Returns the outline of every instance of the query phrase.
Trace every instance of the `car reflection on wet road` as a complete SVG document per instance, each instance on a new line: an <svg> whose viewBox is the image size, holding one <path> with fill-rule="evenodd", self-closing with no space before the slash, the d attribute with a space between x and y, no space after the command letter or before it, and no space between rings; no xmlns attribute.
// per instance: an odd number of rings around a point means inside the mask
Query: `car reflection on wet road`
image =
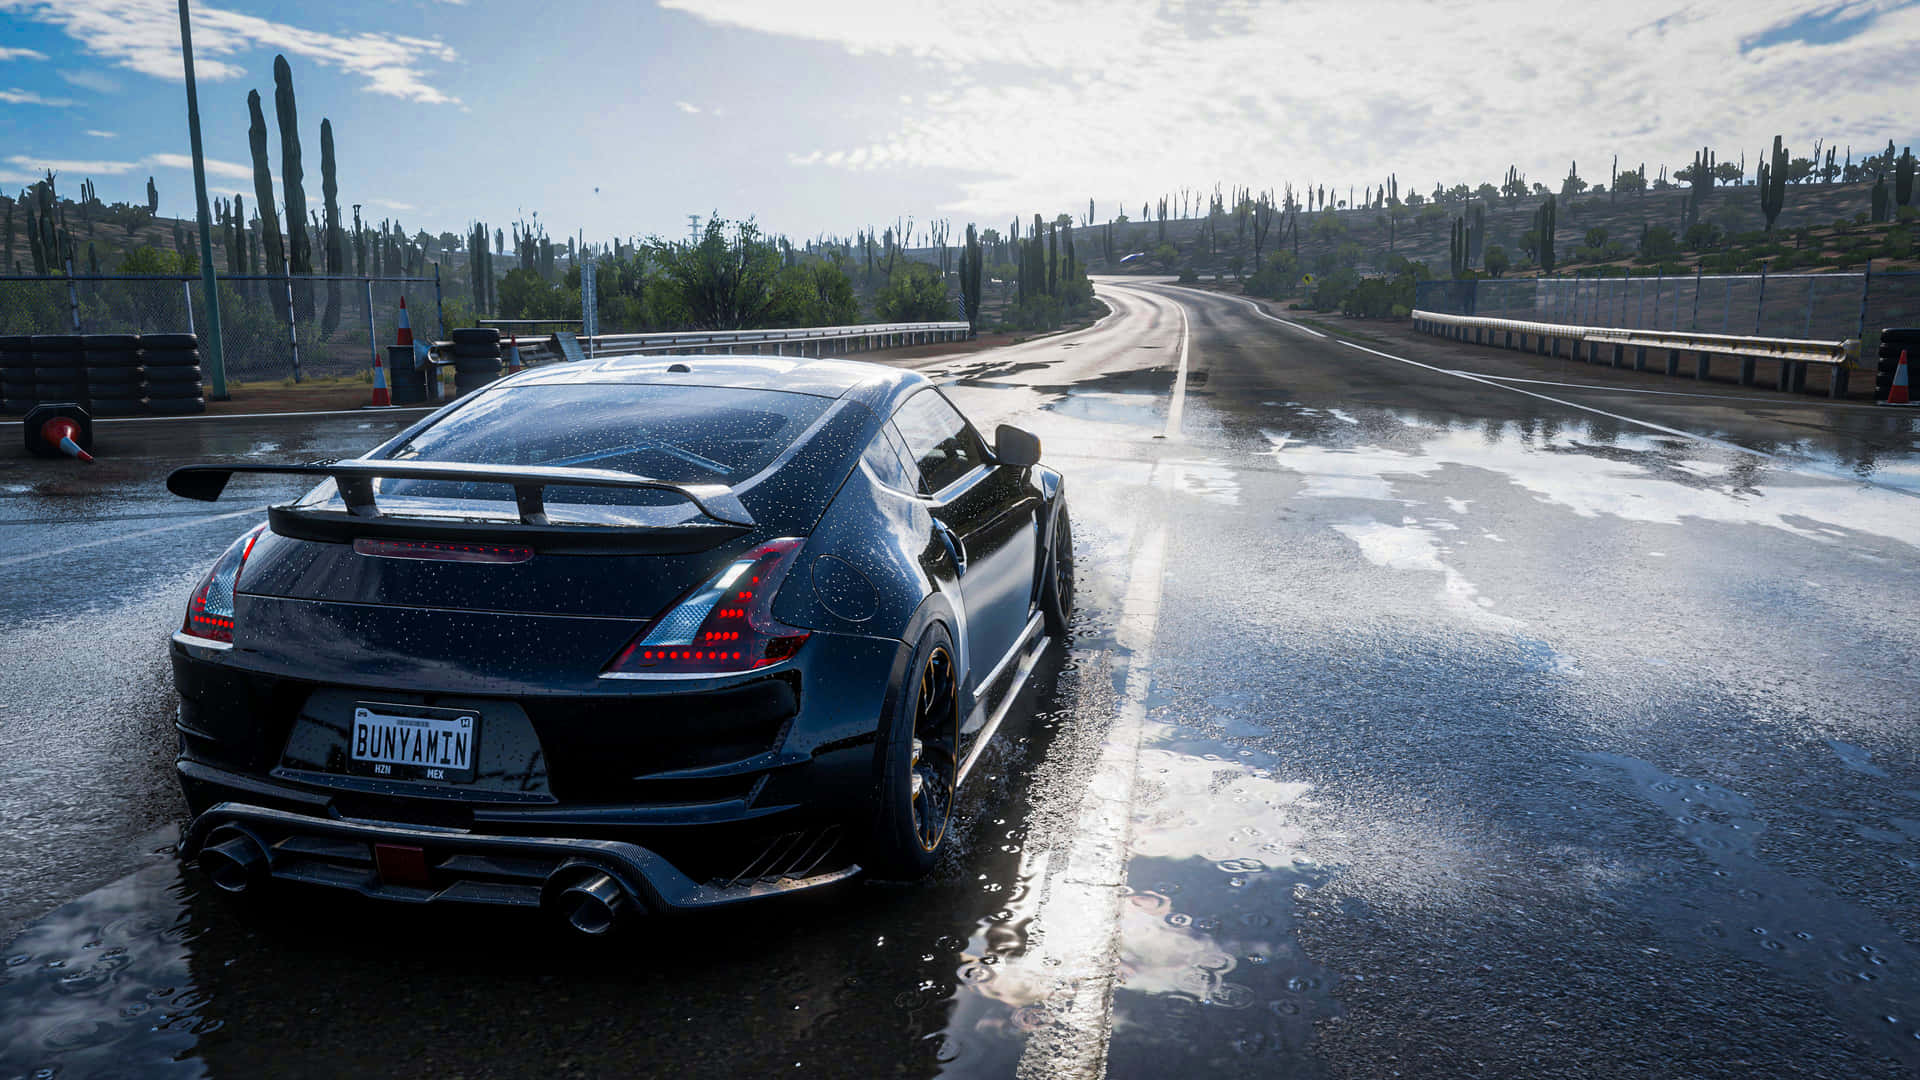
<svg viewBox="0 0 1920 1080"><path fill-rule="evenodd" d="M377 440L360 420L183 425L175 444L140 443L118 471L75 482L13 460L0 465L9 570L34 586L5 600L22 642L1 682L1 924L22 930L0 955L0 1077L160 1075L1086 1075L1511 1076L1911 1076L1920 1065L1920 716L1914 688L1920 522L1913 421L1899 414L1621 374L1621 388L1589 387L1582 367L1425 341L1388 326L1287 327L1213 294L1121 282L1102 286L1116 313L1095 329L926 364L977 422L1030 426L1072 483L1083 591L1070 640L1049 653L963 797L960 843L926 885L858 885L749 910L645 923L617 946L584 945L524 916L386 908L289 890L241 908L168 855L170 717L159 643L185 586L246 520L192 521L153 494L167 465L195 456L313 455ZM1185 332L1188 369L1179 424L1169 423Z"/></svg>

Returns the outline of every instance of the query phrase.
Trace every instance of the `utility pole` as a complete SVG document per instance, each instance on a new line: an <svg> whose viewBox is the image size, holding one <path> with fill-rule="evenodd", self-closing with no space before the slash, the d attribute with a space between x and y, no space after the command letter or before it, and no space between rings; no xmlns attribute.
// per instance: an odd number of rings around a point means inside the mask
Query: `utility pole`
<svg viewBox="0 0 1920 1080"><path fill-rule="evenodd" d="M207 306L208 349L202 359L209 361L211 398L216 401L230 400L226 385L218 287L212 252L209 208L191 40L188 0L178 0L190 140L196 191L201 270Z"/></svg>

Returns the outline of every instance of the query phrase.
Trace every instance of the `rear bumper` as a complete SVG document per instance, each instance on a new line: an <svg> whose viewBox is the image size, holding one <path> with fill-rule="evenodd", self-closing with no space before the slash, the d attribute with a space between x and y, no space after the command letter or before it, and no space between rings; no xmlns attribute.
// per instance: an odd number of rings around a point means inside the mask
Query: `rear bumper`
<svg viewBox="0 0 1920 1080"><path fill-rule="evenodd" d="M858 874L860 866L834 857L843 848L839 825L829 825L778 836L732 880L698 883L661 855L637 844L616 840L498 835L459 830L321 817L240 802L220 802L196 817L182 843L182 854L193 860L210 843L245 835L266 854L264 875L276 880L345 889L371 897L415 903L468 903L537 908L549 898L552 883L583 870L604 872L645 907L656 912L709 908L832 885ZM383 878L374 850L376 844L418 848L424 853L425 879L393 881Z"/></svg>

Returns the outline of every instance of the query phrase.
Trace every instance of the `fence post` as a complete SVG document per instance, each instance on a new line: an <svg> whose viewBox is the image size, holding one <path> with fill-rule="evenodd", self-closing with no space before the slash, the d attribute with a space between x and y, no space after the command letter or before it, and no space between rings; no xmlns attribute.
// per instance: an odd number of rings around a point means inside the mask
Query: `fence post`
<svg viewBox="0 0 1920 1080"><path fill-rule="evenodd" d="M1858 326L1858 336L1862 343L1861 359L1865 360L1865 347L1872 264L1870 257L1866 263L1863 279Z"/></svg>
<svg viewBox="0 0 1920 1080"><path fill-rule="evenodd" d="M65 260L70 306L70 315L74 332L78 335L82 330L77 294L77 287L74 277L72 258L68 256Z"/></svg>
<svg viewBox="0 0 1920 1080"><path fill-rule="evenodd" d="M1645 304L1645 288L1643 287L1639 290L1635 290L1638 294L1635 321L1635 329L1641 328L1644 324ZM1631 270L1627 281L1631 281Z"/></svg>
<svg viewBox="0 0 1920 1080"><path fill-rule="evenodd" d="M447 340L448 336L445 323L440 263L434 262L434 281L436 305L439 325L439 336L437 340Z"/></svg>
<svg viewBox="0 0 1920 1080"><path fill-rule="evenodd" d="M1805 322L1803 333L1804 338L1811 339L1811 327L1814 305L1814 296L1818 278L1810 274L1807 278L1807 300Z"/></svg>
<svg viewBox="0 0 1920 1080"><path fill-rule="evenodd" d="M374 318L372 278L368 276L365 280L366 288L366 301L367 321L369 336L370 364L375 367L379 366L378 344Z"/></svg>
<svg viewBox="0 0 1920 1080"><path fill-rule="evenodd" d="M1769 264L1767 261L1763 261L1761 270L1759 292L1756 307L1754 336L1760 336L1762 325L1763 311Z"/></svg>
<svg viewBox="0 0 1920 1080"><path fill-rule="evenodd" d="M186 316L187 332L197 336L191 300L191 279L182 279L184 304Z"/></svg>
<svg viewBox="0 0 1920 1080"><path fill-rule="evenodd" d="M1657 330L1659 319L1659 307L1664 280L1663 269L1657 269L1654 293L1654 307L1652 320L1653 328Z"/></svg>
<svg viewBox="0 0 1920 1080"><path fill-rule="evenodd" d="M294 288L290 270L289 256L283 245L283 276L286 283L292 368L293 379L296 384L301 381L301 376L298 351L297 324L297 313L294 301Z"/></svg>
<svg viewBox="0 0 1920 1080"><path fill-rule="evenodd" d="M1723 333L1730 333L1730 322L1733 276L1729 275L1723 279L1725 283L1725 309L1723 315Z"/></svg>
<svg viewBox="0 0 1920 1080"><path fill-rule="evenodd" d="M1690 321L1690 331L1697 332L1701 289L1703 284L1703 267L1697 264L1696 269L1696 285Z"/></svg>

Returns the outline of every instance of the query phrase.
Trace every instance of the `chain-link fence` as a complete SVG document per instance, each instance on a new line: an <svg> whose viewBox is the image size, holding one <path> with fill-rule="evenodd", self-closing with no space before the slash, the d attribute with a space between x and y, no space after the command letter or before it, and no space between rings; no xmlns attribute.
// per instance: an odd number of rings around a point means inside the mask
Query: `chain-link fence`
<svg viewBox="0 0 1920 1080"><path fill-rule="evenodd" d="M1433 312L1589 326L1732 334L1831 341L1857 337L1864 339L1863 355L1870 355L1882 327L1920 325L1920 273L1899 272L1651 277L1589 276L1420 282L1416 289L1416 308Z"/></svg>
<svg viewBox="0 0 1920 1080"><path fill-rule="evenodd" d="M431 277L326 277L223 276L218 279L226 376L229 383L272 382L295 378L353 375L370 369L376 349L395 344L401 298L407 298L411 325L418 340L445 339L438 281ZM111 275L68 277L0 276L0 334L207 332L207 316L201 277Z"/></svg>

